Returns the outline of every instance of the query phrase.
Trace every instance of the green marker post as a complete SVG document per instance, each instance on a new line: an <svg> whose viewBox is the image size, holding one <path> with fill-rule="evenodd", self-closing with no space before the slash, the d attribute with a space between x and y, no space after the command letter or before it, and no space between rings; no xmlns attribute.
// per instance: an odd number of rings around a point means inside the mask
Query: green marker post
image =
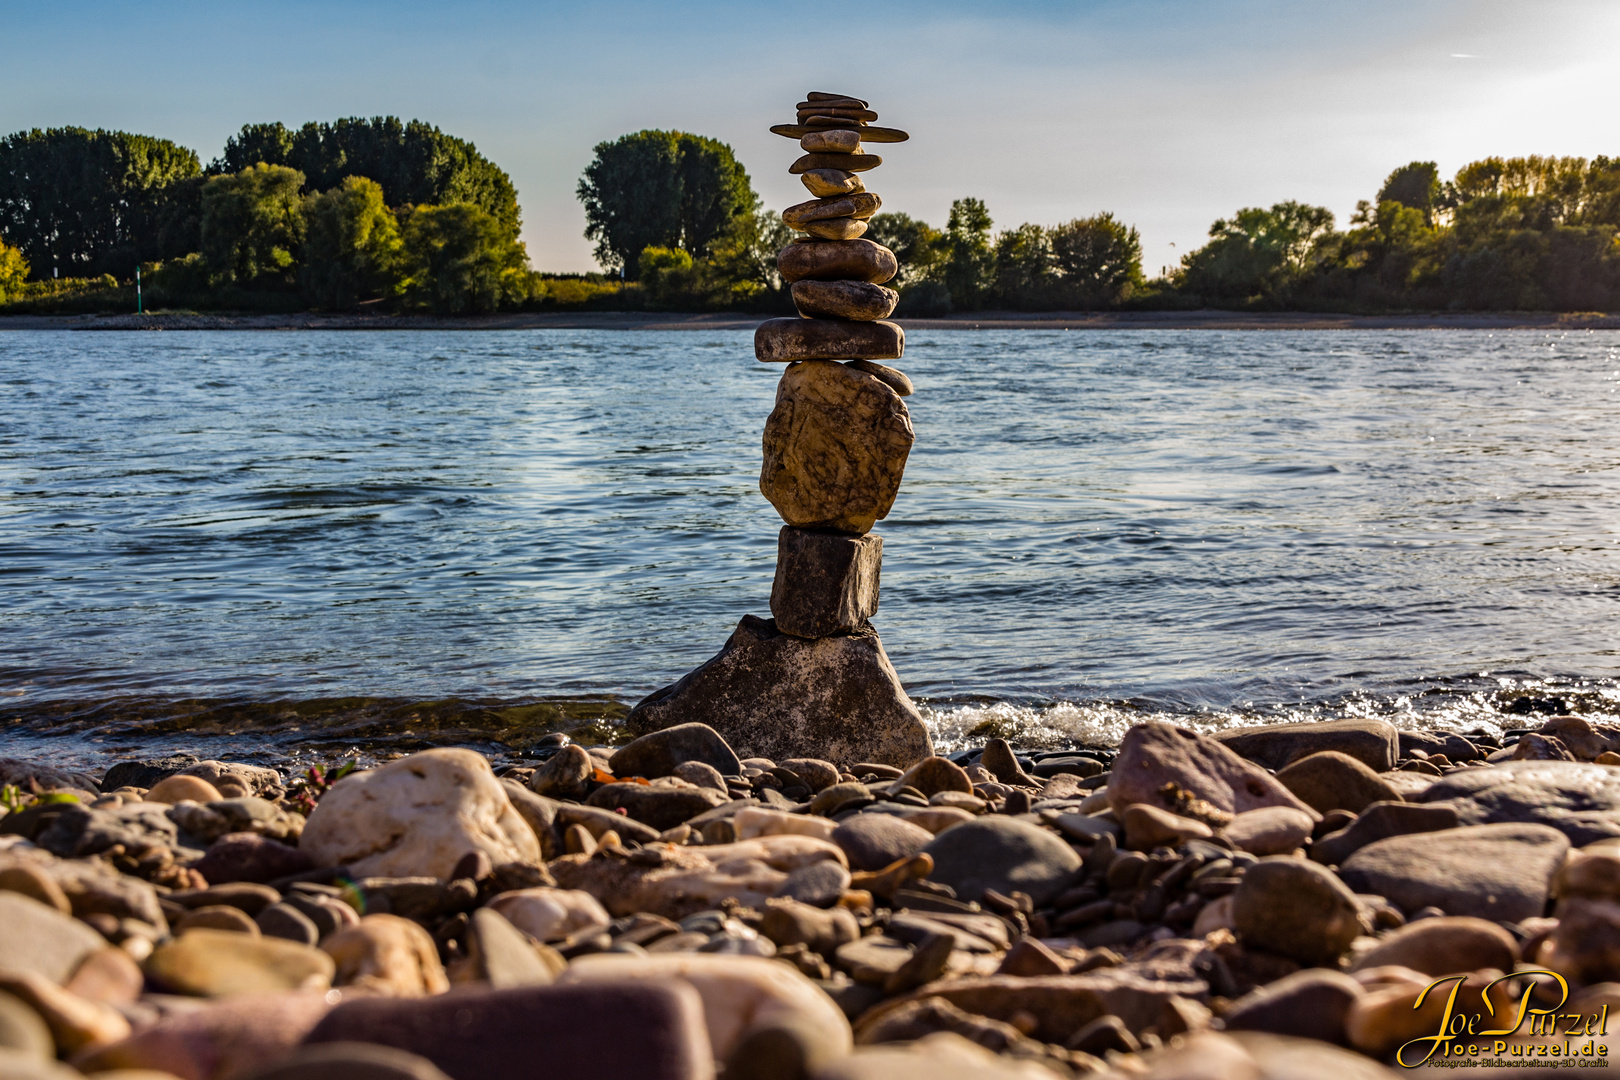
<svg viewBox="0 0 1620 1080"><path fill-rule="evenodd" d="M136 269L137 299L137 314L143 314L143 306L141 276L141 269L139 264Z"/></svg>

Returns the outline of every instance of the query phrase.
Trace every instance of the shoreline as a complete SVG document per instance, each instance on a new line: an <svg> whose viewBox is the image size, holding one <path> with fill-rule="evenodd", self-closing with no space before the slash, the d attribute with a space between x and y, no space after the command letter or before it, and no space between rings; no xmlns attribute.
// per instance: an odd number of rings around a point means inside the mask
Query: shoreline
<svg viewBox="0 0 1620 1080"><path fill-rule="evenodd" d="M1254 313L1203 309L1192 311L1138 312L973 312L941 317L892 320L908 330L1199 330L1620 330L1620 314L1539 312L1441 313L1376 315L1294 312ZM742 313L560 312L448 317L399 315L162 313L143 315L0 315L0 331L51 330L106 331L157 330L381 330L404 331L570 329L659 331L751 330L771 316Z"/></svg>

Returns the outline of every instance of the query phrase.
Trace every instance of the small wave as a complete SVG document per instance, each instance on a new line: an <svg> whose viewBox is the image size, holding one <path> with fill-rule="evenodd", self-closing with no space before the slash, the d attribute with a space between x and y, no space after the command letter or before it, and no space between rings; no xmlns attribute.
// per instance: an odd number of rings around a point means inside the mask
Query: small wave
<svg viewBox="0 0 1620 1080"><path fill-rule="evenodd" d="M1379 693L1360 691L1326 701L1277 706L1252 706L1221 710L1193 711L1144 702L1057 702L1039 705L1004 702L924 704L921 711L939 752L950 753L998 736L1029 750L1116 746L1131 727L1148 722L1168 722L1207 734L1261 724L1306 723L1345 719L1383 719L1402 730L1441 730L1461 733L1482 732L1499 738L1505 731L1536 727L1550 715L1577 714L1597 724L1620 724L1620 688L1613 680L1557 679L1483 675L1464 679L1440 679L1403 691Z"/></svg>

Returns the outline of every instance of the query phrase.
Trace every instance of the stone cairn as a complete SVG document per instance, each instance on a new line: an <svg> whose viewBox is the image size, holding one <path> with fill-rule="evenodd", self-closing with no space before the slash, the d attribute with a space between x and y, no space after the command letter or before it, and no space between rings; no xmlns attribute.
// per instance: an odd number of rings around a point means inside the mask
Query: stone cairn
<svg viewBox="0 0 1620 1080"><path fill-rule="evenodd" d="M812 756L905 765L931 752L926 729L902 687L869 620L878 608L882 540L870 531L894 503L914 435L903 398L914 390L906 374L877 361L900 359L904 345L903 328L887 320L899 295L884 285L899 269L894 252L862 237L882 200L864 187L862 174L882 164L862 144L906 141L903 130L870 126L878 117L863 99L814 92L798 105L797 124L774 126L771 132L798 140L805 152L790 168L815 198L784 210L783 220L802 235L777 256L801 317L766 320L755 333L756 359L787 364L764 434L760 489L784 519L771 601L772 622L747 615L719 656L639 704L628 718L632 730L654 730L690 721L708 722L744 753L773 757Z"/></svg>

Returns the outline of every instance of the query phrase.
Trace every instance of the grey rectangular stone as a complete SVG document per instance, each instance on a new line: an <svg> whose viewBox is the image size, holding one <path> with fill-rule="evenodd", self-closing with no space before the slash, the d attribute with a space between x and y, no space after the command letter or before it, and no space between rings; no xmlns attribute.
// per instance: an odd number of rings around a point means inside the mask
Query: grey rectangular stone
<svg viewBox="0 0 1620 1080"><path fill-rule="evenodd" d="M779 630L794 636L813 639L856 630L878 610L882 539L874 535L857 536L785 526L780 530L778 560L770 607Z"/></svg>

